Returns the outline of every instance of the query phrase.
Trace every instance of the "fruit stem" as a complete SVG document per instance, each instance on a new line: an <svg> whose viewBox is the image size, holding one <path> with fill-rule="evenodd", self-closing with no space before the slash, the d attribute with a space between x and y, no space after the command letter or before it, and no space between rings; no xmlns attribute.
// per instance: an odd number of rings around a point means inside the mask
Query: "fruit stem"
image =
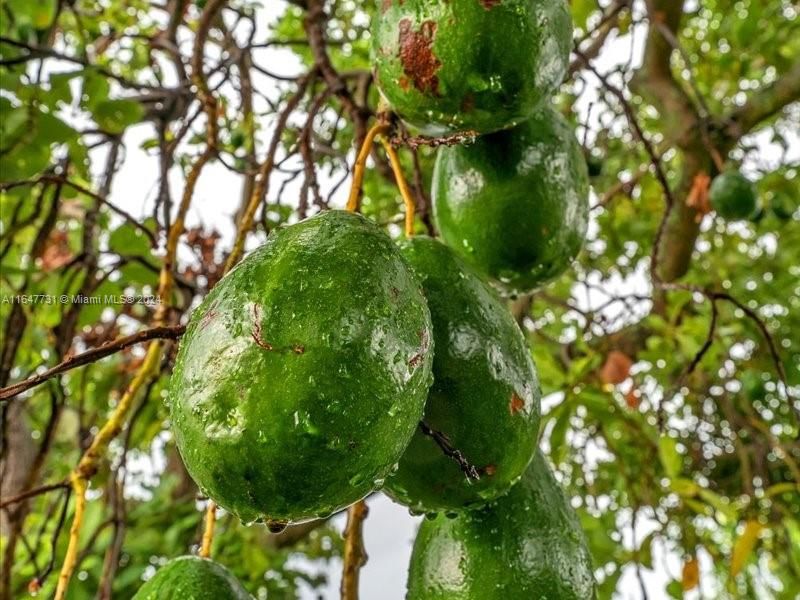
<svg viewBox="0 0 800 600"><path fill-rule="evenodd" d="M369 129L357 156L353 169L353 178L346 208L351 212L358 212L362 186L366 167L366 163L376 136L389 130L389 125L384 122L380 121Z"/></svg>
<svg viewBox="0 0 800 600"><path fill-rule="evenodd" d="M415 202L402 170L402 166L399 159L397 152L388 139L382 136L380 140L389 158L390 164L396 180L397 185L404 202L406 210L405 215L405 234L407 238L412 237L414 232Z"/></svg>
<svg viewBox="0 0 800 600"><path fill-rule="evenodd" d="M480 473L477 468L468 461L461 451L454 447L447 436L443 433L432 428L429 424L424 421L419 421L419 427L422 433L427 436L432 438L446 456L450 458L457 463L462 472L469 480L476 481L480 480Z"/></svg>
<svg viewBox="0 0 800 600"><path fill-rule="evenodd" d="M209 558L211 554L211 546L213 538L216 520L216 512L217 504L212 500L210 500L205 513L204 528L199 556L203 558Z"/></svg>

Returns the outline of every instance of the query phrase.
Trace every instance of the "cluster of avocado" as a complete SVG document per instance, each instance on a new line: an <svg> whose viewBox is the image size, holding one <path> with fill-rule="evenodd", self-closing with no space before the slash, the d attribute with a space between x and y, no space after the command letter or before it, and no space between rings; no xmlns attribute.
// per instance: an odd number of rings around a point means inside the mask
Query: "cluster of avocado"
<svg viewBox="0 0 800 600"><path fill-rule="evenodd" d="M204 494L246 523L263 522L275 532L290 523L326 517L379 489L414 512L428 514L415 543L409 579L408 600L587 599L594 594L589 554L575 514L538 448L541 390L529 348L502 296L531 291L563 272L581 248L587 227L588 180L582 152L565 120L546 103L566 73L572 26L564 0L381 0L374 26L376 81L393 111L411 126L435 136L469 129L481 135L473 145L440 148L433 179L434 212L441 240L418 235L396 245L381 228L360 214L331 210L278 230L220 281L195 310L180 344L169 390L172 430L186 467ZM213 598L249 597L225 569L206 559L181 558L166 565L141 589L137 599L164 598L171 578L188 587L183 597L211 598L200 589L214 586Z"/></svg>

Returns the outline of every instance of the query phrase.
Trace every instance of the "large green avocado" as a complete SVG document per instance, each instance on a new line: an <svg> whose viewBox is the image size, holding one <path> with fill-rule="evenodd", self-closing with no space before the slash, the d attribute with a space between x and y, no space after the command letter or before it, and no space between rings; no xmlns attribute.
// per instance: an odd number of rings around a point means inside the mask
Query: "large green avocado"
<svg viewBox="0 0 800 600"><path fill-rule="evenodd" d="M180 345L170 389L172 427L187 469L204 493L245 522L264 520L276 525L326 516L356 501L378 488L401 456L420 420L431 380L432 339L430 315L420 286L392 240L365 217L340 211L330 211L271 233L267 241L220 281L194 312Z"/></svg>
<svg viewBox="0 0 800 600"><path fill-rule="evenodd" d="M711 185L709 193L710 203L719 216L727 220L741 220L750 218L756 213L757 203L757 195L754 185L739 171L732 170L724 172L716 176Z"/></svg>
<svg viewBox="0 0 800 600"><path fill-rule="evenodd" d="M509 294L529 292L562 273L582 248L588 224L588 175L583 153L567 121L550 106L537 111L531 119L513 129L482 137L472 145L440 148L434 169L432 188L434 214L442 239L479 271L495 280Z"/></svg>
<svg viewBox="0 0 800 600"><path fill-rule="evenodd" d="M489 507L450 519L440 516L433 520L423 521L415 542L410 565L407 600L587 600L595 596L591 559L578 519L541 453L537 452L536 456L520 482L505 496Z"/></svg>
<svg viewBox="0 0 800 600"><path fill-rule="evenodd" d="M142 586L134 596L132 600L253 600L252 596L244 589L239 581L223 566L213 561L195 556L184 556L172 560L158 570L155 575Z"/></svg>
<svg viewBox="0 0 800 600"><path fill-rule="evenodd" d="M425 410L426 424L449 437L450 441L481 474L480 481L469 482L457 464L445 455L431 438L417 431L396 470L387 479L385 491L393 498L419 512L453 511L482 505L504 493L524 472L536 449L540 412L541 393L536 371L523 335L503 301L447 246L432 238L418 237L401 244L402 252L421 282L432 316L435 353L433 364L434 382L430 390Z"/></svg>
<svg viewBox="0 0 800 600"><path fill-rule="evenodd" d="M411 125L430 135L469 130L486 133L510 127L528 118L537 105L553 93L564 77L572 44L572 24L565 0L381 0L373 25L373 52L376 82L392 109Z"/></svg>

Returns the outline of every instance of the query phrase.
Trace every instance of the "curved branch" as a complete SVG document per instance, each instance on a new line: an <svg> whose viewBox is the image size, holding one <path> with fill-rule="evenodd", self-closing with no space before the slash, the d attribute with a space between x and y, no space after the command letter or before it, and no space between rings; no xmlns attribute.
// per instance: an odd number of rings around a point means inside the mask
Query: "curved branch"
<svg viewBox="0 0 800 600"><path fill-rule="evenodd" d="M745 104L733 111L726 120L724 132L730 140L735 141L780 111L789 104L800 100L800 62L797 62L794 67L785 73L770 85L765 87L751 95Z"/></svg>

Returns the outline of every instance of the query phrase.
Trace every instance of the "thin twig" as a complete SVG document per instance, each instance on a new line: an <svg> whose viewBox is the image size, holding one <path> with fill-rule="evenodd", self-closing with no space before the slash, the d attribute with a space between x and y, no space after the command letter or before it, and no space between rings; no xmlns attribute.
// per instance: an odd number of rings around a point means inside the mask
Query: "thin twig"
<svg viewBox="0 0 800 600"><path fill-rule="evenodd" d="M4 509L27 499L55 490L68 488L69 484L65 481L44 485L24 492L8 498L0 498L0 509Z"/></svg>
<svg viewBox="0 0 800 600"><path fill-rule="evenodd" d="M389 140L392 146L397 147L405 146L411 149L415 150L423 146L434 148L442 146L446 146L467 145L473 143L479 135L478 131L467 130L444 136L439 137L417 136L409 136L402 132L393 136Z"/></svg>
<svg viewBox="0 0 800 600"><path fill-rule="evenodd" d="M111 355L131 346L155 339L177 339L185 332L185 325L176 325L174 326L158 326L110 341L98 347L68 358L57 365L43 372L23 381L4 388L0 389L0 400L7 400L50 379L55 376L78 367L94 362Z"/></svg>

